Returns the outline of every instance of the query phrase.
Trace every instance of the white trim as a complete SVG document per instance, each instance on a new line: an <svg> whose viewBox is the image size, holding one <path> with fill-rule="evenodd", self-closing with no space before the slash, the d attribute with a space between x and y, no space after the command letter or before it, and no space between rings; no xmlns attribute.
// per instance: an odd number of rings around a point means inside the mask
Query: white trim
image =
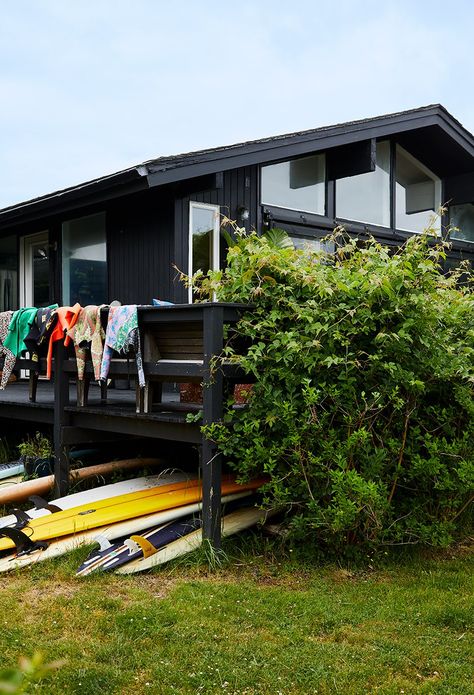
<svg viewBox="0 0 474 695"><path fill-rule="evenodd" d="M19 307L28 307L33 306L33 254L32 252L33 246L39 243L48 245L49 241L49 233L47 229L41 232L31 235L20 237L19 250ZM29 370L20 370L20 378L28 378L29 374Z"/></svg>
<svg viewBox="0 0 474 695"><path fill-rule="evenodd" d="M188 241L188 276L192 276L193 260L193 246L192 242L193 230L193 209L202 209L214 212L214 222L212 242L212 256L210 265L212 270L219 270L220 242L220 206L213 204L207 204L194 201L190 201L189 206L189 218ZM188 289L188 302L193 303L192 295L193 289L191 285Z"/></svg>
<svg viewBox="0 0 474 695"><path fill-rule="evenodd" d="M19 298L19 306L24 307L33 306L33 265L32 246L38 244L49 244L49 234L47 229L43 231L32 235L24 236L20 238L20 254L19 265L20 269Z"/></svg>

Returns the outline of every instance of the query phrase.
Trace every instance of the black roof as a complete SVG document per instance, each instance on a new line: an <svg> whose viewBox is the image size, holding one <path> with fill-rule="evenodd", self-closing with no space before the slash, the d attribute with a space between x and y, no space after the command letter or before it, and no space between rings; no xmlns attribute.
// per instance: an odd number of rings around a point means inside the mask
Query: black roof
<svg viewBox="0 0 474 695"><path fill-rule="evenodd" d="M89 198L98 200L152 187L242 166L276 161L369 138L379 138L396 134L415 145L420 128L425 132L436 130L439 141L439 130L444 132L447 140L442 152L443 162L455 150L456 174L474 170L474 136L439 103L419 108L327 126L218 147L152 159L126 169L20 203L9 206L0 210L0 227L17 221L25 216L41 215L62 207L65 202L86 203ZM433 170L437 170L435 160Z"/></svg>

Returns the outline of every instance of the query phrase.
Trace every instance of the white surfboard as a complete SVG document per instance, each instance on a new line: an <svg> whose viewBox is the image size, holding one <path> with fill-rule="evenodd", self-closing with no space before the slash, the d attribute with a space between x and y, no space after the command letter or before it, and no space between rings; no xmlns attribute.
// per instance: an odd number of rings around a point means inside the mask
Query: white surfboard
<svg viewBox="0 0 474 695"><path fill-rule="evenodd" d="M20 463L13 463L11 464L4 464L0 465L0 481L6 478L9 478L13 476L22 476L24 473L24 465Z"/></svg>
<svg viewBox="0 0 474 695"><path fill-rule="evenodd" d="M107 527L101 527L89 530L72 536L68 536L49 543L48 547L44 551L40 549L17 557L13 553L0 559L0 573L22 568L35 563L58 557L79 547L94 543L97 539L102 543L138 533L145 529L200 512L202 507L200 502L173 509L167 510L153 514L113 524ZM251 495L253 491L246 491L241 493L237 493L223 497L221 502L226 503Z"/></svg>
<svg viewBox="0 0 474 695"><path fill-rule="evenodd" d="M116 570L116 574L131 574L148 570L184 555L200 547L202 543L202 530L198 529L161 549L151 556L133 561ZM267 511L259 509L255 507L246 507L237 510L223 517L222 522L222 536L226 537L248 528L276 514L278 510Z"/></svg>
<svg viewBox="0 0 474 695"><path fill-rule="evenodd" d="M50 503L62 510L74 508L74 507L143 490L172 483L184 481L190 478L188 475L178 471L171 473L165 472L155 475L142 477L98 487L81 492L68 495L54 500ZM32 518L36 518L52 513L47 509L39 509L33 508L25 512ZM11 514L0 519L0 528L12 525L16 523L16 517Z"/></svg>

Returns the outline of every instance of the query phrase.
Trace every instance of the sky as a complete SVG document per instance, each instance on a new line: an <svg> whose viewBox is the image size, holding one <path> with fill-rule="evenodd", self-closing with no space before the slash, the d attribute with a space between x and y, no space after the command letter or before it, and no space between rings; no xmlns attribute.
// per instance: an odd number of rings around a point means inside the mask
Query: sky
<svg viewBox="0 0 474 695"><path fill-rule="evenodd" d="M0 1L0 208L132 166L148 159L373 116L440 102L469 130L474 133L474 52L472 46L474 3L469 0L354 1L346 0L260 0L233 2L206 0L31 0Z"/></svg>

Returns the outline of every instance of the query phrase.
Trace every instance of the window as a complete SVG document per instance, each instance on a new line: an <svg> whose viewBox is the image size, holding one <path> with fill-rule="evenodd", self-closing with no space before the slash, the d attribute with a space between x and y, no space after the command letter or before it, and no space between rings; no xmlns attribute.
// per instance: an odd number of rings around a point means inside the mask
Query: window
<svg viewBox="0 0 474 695"><path fill-rule="evenodd" d="M450 215L450 225L457 228L451 232L450 237L453 239L474 242L474 204L468 202L467 204L453 205L449 207Z"/></svg>
<svg viewBox="0 0 474 695"><path fill-rule="evenodd" d="M16 235L0 239L0 311L14 310L18 309L18 248Z"/></svg>
<svg viewBox="0 0 474 695"><path fill-rule="evenodd" d="M106 231L105 222L105 213L101 213L71 220L63 223L62 228L62 275L63 303L68 306L78 302L83 306L90 304L100 304L106 301L107 297Z"/></svg>
<svg viewBox="0 0 474 695"><path fill-rule="evenodd" d="M441 224L439 217L433 223L432 218L441 205L441 181L416 159L402 148L397 145L396 152L396 229L421 233L426 227L433 226L439 233Z"/></svg>
<svg viewBox="0 0 474 695"><path fill-rule="evenodd" d="M295 248L304 250L310 253L315 253L321 251L328 253L334 253L335 247L334 242L324 241L323 240L310 237L300 237L292 236L291 239Z"/></svg>
<svg viewBox="0 0 474 695"><path fill-rule="evenodd" d="M336 216L339 218L388 227L390 226L390 144L387 140L376 144L376 166L375 171L339 179L336 183Z"/></svg>
<svg viewBox="0 0 474 695"><path fill-rule="evenodd" d="M312 156L262 167L261 174L261 200L263 204L304 212L325 215L325 154L319 154Z"/></svg>
<svg viewBox="0 0 474 695"><path fill-rule="evenodd" d="M220 210L219 206L194 202L190 202L189 237L189 273L192 274L200 270L205 274L210 270L219 270L219 248L220 222L219 218ZM189 289L189 301L193 302L193 297L192 286Z"/></svg>

